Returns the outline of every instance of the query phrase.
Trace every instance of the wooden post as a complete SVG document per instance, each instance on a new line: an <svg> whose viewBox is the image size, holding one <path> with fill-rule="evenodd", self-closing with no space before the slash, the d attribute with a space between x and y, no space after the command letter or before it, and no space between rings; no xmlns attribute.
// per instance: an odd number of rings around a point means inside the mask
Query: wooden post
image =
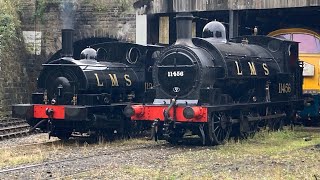
<svg viewBox="0 0 320 180"><path fill-rule="evenodd" d="M239 35L238 33L239 23L239 12L234 10L230 10L229 13L229 39L235 37Z"/></svg>

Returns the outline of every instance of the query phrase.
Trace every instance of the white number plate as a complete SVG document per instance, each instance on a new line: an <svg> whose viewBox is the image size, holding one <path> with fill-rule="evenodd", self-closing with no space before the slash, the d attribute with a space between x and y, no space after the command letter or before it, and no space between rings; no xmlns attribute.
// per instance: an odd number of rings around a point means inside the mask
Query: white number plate
<svg viewBox="0 0 320 180"><path fill-rule="evenodd" d="M168 71L168 77L180 77L184 76L184 71Z"/></svg>

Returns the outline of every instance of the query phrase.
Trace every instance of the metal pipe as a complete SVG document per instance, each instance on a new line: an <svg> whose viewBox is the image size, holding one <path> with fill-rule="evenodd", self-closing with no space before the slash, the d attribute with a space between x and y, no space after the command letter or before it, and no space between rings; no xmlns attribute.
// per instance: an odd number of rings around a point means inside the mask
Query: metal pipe
<svg viewBox="0 0 320 180"><path fill-rule="evenodd" d="M177 45L183 45L194 46L192 42L192 20L194 19L193 14L184 12L185 13L181 13L177 14L176 19L176 27L177 39L175 43Z"/></svg>
<svg viewBox="0 0 320 180"><path fill-rule="evenodd" d="M61 30L62 34L62 56L65 57L72 57L73 55L73 44L74 34L74 30L72 29L63 29Z"/></svg>
<svg viewBox="0 0 320 180"><path fill-rule="evenodd" d="M164 110L164 114L165 120L171 120L170 117L169 112L171 108L175 105L176 99L172 99L171 103L170 104L167 109Z"/></svg>
<svg viewBox="0 0 320 180"><path fill-rule="evenodd" d="M31 132L32 132L39 126L43 123L47 121L48 121L48 119L44 119L40 121L28 131Z"/></svg>

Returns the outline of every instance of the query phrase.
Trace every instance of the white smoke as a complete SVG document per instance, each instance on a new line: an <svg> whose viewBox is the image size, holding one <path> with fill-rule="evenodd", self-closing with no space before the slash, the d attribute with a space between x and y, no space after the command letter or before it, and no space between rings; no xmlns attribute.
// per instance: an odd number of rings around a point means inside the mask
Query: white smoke
<svg viewBox="0 0 320 180"><path fill-rule="evenodd" d="M62 3L60 8L61 10L61 19L63 24L62 25L63 29L74 29L75 13L78 7L76 0L62 0Z"/></svg>

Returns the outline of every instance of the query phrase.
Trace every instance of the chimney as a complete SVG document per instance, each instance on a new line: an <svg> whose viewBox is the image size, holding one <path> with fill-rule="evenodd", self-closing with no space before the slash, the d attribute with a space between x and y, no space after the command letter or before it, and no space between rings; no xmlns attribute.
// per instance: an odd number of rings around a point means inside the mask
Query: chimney
<svg viewBox="0 0 320 180"><path fill-rule="evenodd" d="M74 30L72 29L62 29L62 57L73 57L73 46Z"/></svg>
<svg viewBox="0 0 320 180"><path fill-rule="evenodd" d="M194 44L192 42L192 21L194 18L192 14L191 13L183 12L178 14L177 13L175 20L176 18L177 41L176 39L175 45L181 45L194 46Z"/></svg>

